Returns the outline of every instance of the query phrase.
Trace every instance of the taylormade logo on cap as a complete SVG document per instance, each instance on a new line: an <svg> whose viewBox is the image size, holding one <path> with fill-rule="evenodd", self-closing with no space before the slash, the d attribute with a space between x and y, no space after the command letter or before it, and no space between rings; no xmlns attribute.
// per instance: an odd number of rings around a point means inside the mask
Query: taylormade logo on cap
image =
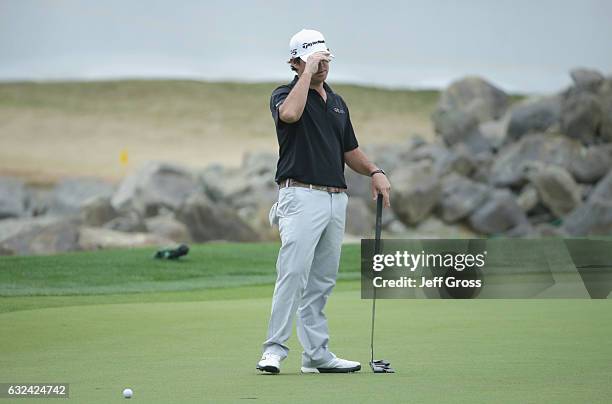
<svg viewBox="0 0 612 404"><path fill-rule="evenodd" d="M290 57L294 58L298 57L305 61L307 60L308 56L316 52L323 51L328 51L328 48L325 42L325 39L319 31L306 29L302 29L291 38L289 45L290 53Z"/></svg>

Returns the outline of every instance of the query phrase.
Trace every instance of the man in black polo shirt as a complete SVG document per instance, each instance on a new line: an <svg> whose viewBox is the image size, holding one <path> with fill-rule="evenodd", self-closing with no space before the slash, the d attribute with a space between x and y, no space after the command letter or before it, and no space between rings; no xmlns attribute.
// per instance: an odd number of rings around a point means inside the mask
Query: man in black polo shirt
<svg viewBox="0 0 612 404"><path fill-rule="evenodd" d="M279 373L281 361L287 356L289 349L285 344L291 333L293 319L297 311L296 323L298 336L303 347L301 372L305 373L352 372L360 370L360 363L339 358L328 349L329 336L326 318L323 310L336 281L344 229L347 201L344 163L357 172L372 177L372 197L383 194L385 207L389 207L390 185L383 171L370 162L359 148L350 118L348 107L340 95L336 93L325 83L329 70L329 63L332 57L321 33L311 30L302 30L292 37L290 43L291 67L297 74L292 82L275 89L271 96L270 107L276 128L279 146L279 157L275 181L279 184L279 199L270 212L271 223L278 223L281 237L281 246L277 262L277 274L267 338L263 345L263 355L257 366L259 370L270 373Z"/></svg>

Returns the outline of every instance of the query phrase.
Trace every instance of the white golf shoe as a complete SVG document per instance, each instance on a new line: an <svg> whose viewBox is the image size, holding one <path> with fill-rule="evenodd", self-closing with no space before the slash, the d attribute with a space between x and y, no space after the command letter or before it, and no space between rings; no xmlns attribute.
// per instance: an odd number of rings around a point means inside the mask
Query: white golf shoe
<svg viewBox="0 0 612 404"><path fill-rule="evenodd" d="M280 372L280 363L283 358L278 355L271 353L264 353L261 359L258 363L256 367L259 370L266 373L277 374Z"/></svg>
<svg viewBox="0 0 612 404"><path fill-rule="evenodd" d="M358 371L361 369L361 364L355 361L351 361L339 358L335 358L327 363L318 367L307 367L301 366L301 373L350 373Z"/></svg>

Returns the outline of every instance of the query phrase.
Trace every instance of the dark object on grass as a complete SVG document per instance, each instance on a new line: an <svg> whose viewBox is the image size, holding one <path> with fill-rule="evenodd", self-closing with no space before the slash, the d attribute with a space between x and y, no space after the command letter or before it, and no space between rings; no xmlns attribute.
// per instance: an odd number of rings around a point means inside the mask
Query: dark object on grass
<svg viewBox="0 0 612 404"><path fill-rule="evenodd" d="M163 259L174 260L179 258L188 254L189 250L189 246L182 244L175 248L170 248L162 249L156 252L154 256L155 259Z"/></svg>
<svg viewBox="0 0 612 404"><path fill-rule="evenodd" d="M383 360L374 360L374 330L375 322L376 300L376 287L373 290L372 316L371 333L371 356L370 367L374 373L395 373L394 369L390 367L390 362ZM374 254L381 254L381 223L383 203L383 198L382 194L378 194L376 216L375 241Z"/></svg>

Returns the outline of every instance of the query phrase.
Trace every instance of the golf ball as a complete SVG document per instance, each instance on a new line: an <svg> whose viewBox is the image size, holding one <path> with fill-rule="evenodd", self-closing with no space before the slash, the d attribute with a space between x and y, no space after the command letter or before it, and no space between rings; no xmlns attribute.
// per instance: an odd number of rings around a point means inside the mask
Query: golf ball
<svg viewBox="0 0 612 404"><path fill-rule="evenodd" d="M133 391L129 388L127 388L123 390L123 396L128 399L132 397L133 393Z"/></svg>

